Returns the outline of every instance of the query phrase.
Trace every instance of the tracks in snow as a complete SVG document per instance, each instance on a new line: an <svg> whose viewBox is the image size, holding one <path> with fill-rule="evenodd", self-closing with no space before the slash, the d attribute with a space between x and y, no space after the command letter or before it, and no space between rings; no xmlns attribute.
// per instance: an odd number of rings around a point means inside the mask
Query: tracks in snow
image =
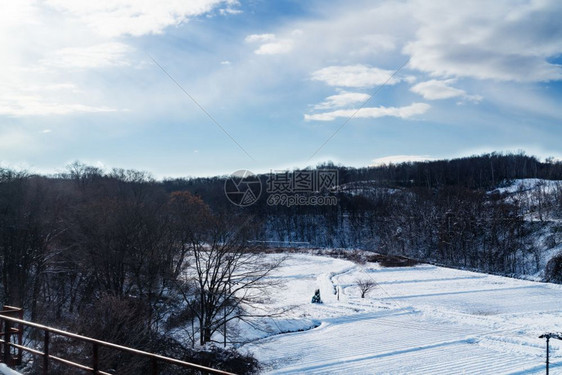
<svg viewBox="0 0 562 375"><path fill-rule="evenodd" d="M323 322L320 326L310 330L273 336L246 346L266 365L266 371L275 374L474 374L540 374L544 372L544 343L536 337L546 327L562 325L562 312L551 309L562 299L562 290L546 285L430 266L399 269L365 270L354 264L335 261L332 269L328 261L322 257L318 267L309 261L303 263L296 278L287 277L299 289L320 287L324 305L311 305L307 289L305 301L298 307L304 316ZM381 287L368 298L360 299L354 286L355 277L366 275L374 276ZM562 369L562 350L553 347L552 368ZM333 293L335 285L341 287L339 302ZM303 268L311 273L310 277L303 278Z"/></svg>

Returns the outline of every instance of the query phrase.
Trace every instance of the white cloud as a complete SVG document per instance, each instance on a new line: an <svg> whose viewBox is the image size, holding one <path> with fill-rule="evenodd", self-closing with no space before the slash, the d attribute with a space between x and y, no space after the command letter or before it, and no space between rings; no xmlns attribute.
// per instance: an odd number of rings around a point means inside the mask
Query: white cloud
<svg viewBox="0 0 562 375"><path fill-rule="evenodd" d="M0 43L3 47L3 55L0 63L0 115L15 116L62 115L73 113L87 113L116 111L115 107L123 107L113 102L109 105L103 103L122 87L120 78L116 75L111 87L119 88L107 93L107 76L92 77L88 70L102 68L122 68L132 65L134 49L124 42L123 35L139 36L160 33L167 27L177 25L192 18L224 9L223 14L235 14L238 0L195 0L189 1L163 0L158 2L147 0L47 0L37 1L8 2L0 13Z"/></svg>
<svg viewBox="0 0 562 375"><path fill-rule="evenodd" d="M377 158L372 161L371 166L377 166L393 164L398 164L408 162L427 161L436 160L428 155L391 155L388 156Z"/></svg>
<svg viewBox="0 0 562 375"><path fill-rule="evenodd" d="M502 81L538 82L553 80L562 80L562 67L554 62L562 53L562 3L557 0L536 0L458 1L438 0L432 1L409 0L398 2L385 1L375 2L363 2L360 12L345 5L327 5L314 20L289 24L284 32L277 32L279 38L290 37L290 30L298 29L303 30L303 35L293 49L299 56L299 63L307 62L311 67L330 60L330 65L350 66L359 64L393 68L400 52L412 58L406 68L410 74L421 72L428 73L438 79L461 77ZM319 43L318 40L329 40L329 43Z"/></svg>
<svg viewBox="0 0 562 375"><path fill-rule="evenodd" d="M77 112L85 112L89 113L102 112L113 112L117 110L107 107L98 107L81 104L76 104L65 102L60 102L48 100L41 96L12 94L8 96L4 95L0 97L0 115L5 115L17 117L24 116L51 115L64 115Z"/></svg>
<svg viewBox="0 0 562 375"><path fill-rule="evenodd" d="M450 79L446 80L431 80L418 83L409 90L420 95L429 100L435 100L452 98L457 97L473 101L478 101L482 100L482 96L473 95L469 95L463 90L448 85L454 83L455 79Z"/></svg>
<svg viewBox="0 0 562 375"><path fill-rule="evenodd" d="M413 104L401 107L383 107L385 106L361 108L360 110L354 109L342 109L328 112L313 114L305 114L304 118L308 121L332 121L338 118L364 118L395 117L406 119L416 115L425 113L430 107L427 103L414 103Z"/></svg>
<svg viewBox="0 0 562 375"><path fill-rule="evenodd" d="M71 14L62 14L54 10L43 2L11 2L8 9L3 9L0 15L0 42L5 48L0 64L0 115L15 117L47 115L61 115L79 112L106 112L116 110L106 105L92 104L99 95L92 86L82 87L77 83L87 78L78 71L69 72L69 68L77 68L81 70L97 67L123 66L128 64L127 58L132 49L123 43L101 38L75 19Z"/></svg>
<svg viewBox="0 0 562 375"><path fill-rule="evenodd" d="M396 63L396 57L404 43L411 39L417 25L413 22L408 1L355 1L352 6L346 2L325 2L321 8L316 9L317 15L313 19L290 25L287 30L299 29L303 31L302 37L299 41L299 59L306 58L313 60L313 66L328 62L332 65L372 64L378 66L394 67ZM405 60L402 55L398 58ZM388 60L389 55L394 58Z"/></svg>
<svg viewBox="0 0 562 375"><path fill-rule="evenodd" d="M34 20L36 13L36 9L33 3L24 1L18 2L4 1L6 2L2 2L2 11L0 14L0 20L2 21L0 24L0 28L7 28L16 26L20 26L22 24L29 23L34 24Z"/></svg>
<svg viewBox="0 0 562 375"><path fill-rule="evenodd" d="M41 63L47 66L63 68L96 68L114 66L125 66L130 65L127 59L127 55L132 52L132 48L122 43L114 42L104 43L86 47L72 47L60 49L56 51L41 61Z"/></svg>
<svg viewBox="0 0 562 375"><path fill-rule="evenodd" d="M341 93L327 97L323 102L314 106L314 109L321 110L328 109L345 107L353 104L357 104L366 102L370 97L370 95L362 93L342 91Z"/></svg>
<svg viewBox="0 0 562 375"><path fill-rule="evenodd" d="M278 39L275 34L253 34L249 35L244 39L248 43L262 43L254 52L255 54L262 55L269 55L284 54L290 52L293 48L293 44L294 44L292 39ZM295 30L290 34L293 36L297 36L303 33L299 30Z"/></svg>
<svg viewBox="0 0 562 375"><path fill-rule="evenodd" d="M73 78L68 76L62 76L57 72L58 68L54 72L47 69L32 69L10 66L4 66L0 73L0 79L3 83L0 87L0 114L13 117L48 115L64 115L79 112L85 113L102 112L112 112L117 110L106 105L92 104L88 102L95 101L90 90L84 90L65 80Z"/></svg>
<svg viewBox="0 0 562 375"><path fill-rule="evenodd" d="M528 116L532 116L536 118L541 118L540 122L544 121L549 118L553 119L559 123L562 121L562 112L560 109L560 95L553 95L552 90L545 90L529 89L529 86L514 82L505 82L501 83L496 83L482 86L481 91L484 97L507 115L521 116L524 112Z"/></svg>
<svg viewBox="0 0 562 375"><path fill-rule="evenodd" d="M123 35L141 36L147 34L157 34L162 32L166 27L180 24L194 17L206 14L221 6L226 4L226 12L231 14L236 11L231 7L238 2L221 0L192 0L188 1L168 0L151 1L147 0L98 0L94 1L84 0L47 0L45 3L58 11L77 18L101 35L112 37Z"/></svg>
<svg viewBox="0 0 562 375"><path fill-rule="evenodd" d="M362 88L363 87L371 87L384 84L392 85L398 83L401 79L397 77L392 77L395 71L381 69L360 64L355 65L339 66L331 66L323 68L312 73L311 79L323 82L331 86L348 87Z"/></svg>
<svg viewBox="0 0 562 375"><path fill-rule="evenodd" d="M111 94L100 90L107 90L105 75L92 80L88 70L100 68L120 68L132 65L134 49L123 41L122 35L142 35L162 32L166 27L176 25L191 18L225 8L230 15L240 3L234 0L206 0L182 1L165 0L156 2L145 0L102 0L93 2L81 0L47 0L43 2L35 1L11 2L4 4L0 13L0 45L4 46L0 67L0 113L9 116L59 115L80 112L100 112L115 111L120 105L103 103Z"/></svg>
<svg viewBox="0 0 562 375"><path fill-rule="evenodd" d="M253 34L246 36L245 40L247 43L262 42L270 42L276 39L275 34L271 34L270 33L266 34Z"/></svg>
<svg viewBox="0 0 562 375"><path fill-rule="evenodd" d="M255 54L262 55L269 55L282 54L290 52L293 48L293 42L290 40L279 40L279 41L268 43L262 44L256 51L255 49Z"/></svg>
<svg viewBox="0 0 562 375"><path fill-rule="evenodd" d="M516 2L504 0L489 2L485 1L453 2L443 0L428 2L416 1L411 3L411 13L420 22L414 38L402 50L411 56L409 67L441 77L466 77L504 81L538 82L562 79L562 67L548 61L549 57L554 57L562 54L562 25L559 21L562 17L562 3L553 0Z"/></svg>
<svg viewBox="0 0 562 375"><path fill-rule="evenodd" d="M238 9L234 7L240 6L240 4L239 0L231 0L227 1L227 6L224 8L219 9L219 13L222 15L235 15L243 13L243 11L239 9Z"/></svg>
<svg viewBox="0 0 562 375"><path fill-rule="evenodd" d="M54 92L61 91L65 91L71 93L77 93L81 92L74 84L66 82L59 83L45 84L41 84L35 83L24 86L18 87L11 87L8 89L12 92L21 92L26 94L41 92L49 93L51 96Z"/></svg>
<svg viewBox="0 0 562 375"><path fill-rule="evenodd" d="M396 42L394 37L390 35L378 34L370 34L359 37L359 41L360 41L365 45L359 51L360 54L366 54L370 51L377 51L386 52L394 50L396 47Z"/></svg>

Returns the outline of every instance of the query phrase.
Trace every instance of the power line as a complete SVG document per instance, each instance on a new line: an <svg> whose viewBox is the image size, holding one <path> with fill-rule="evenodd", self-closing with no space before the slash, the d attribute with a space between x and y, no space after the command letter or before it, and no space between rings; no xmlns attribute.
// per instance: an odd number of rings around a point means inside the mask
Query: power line
<svg viewBox="0 0 562 375"><path fill-rule="evenodd" d="M147 54L152 61L169 77L171 81L175 83L176 85L191 101L196 104L203 113L206 114L209 119L241 149L251 160L256 161L236 140L205 108L181 85L179 83L170 73L149 54Z"/></svg>

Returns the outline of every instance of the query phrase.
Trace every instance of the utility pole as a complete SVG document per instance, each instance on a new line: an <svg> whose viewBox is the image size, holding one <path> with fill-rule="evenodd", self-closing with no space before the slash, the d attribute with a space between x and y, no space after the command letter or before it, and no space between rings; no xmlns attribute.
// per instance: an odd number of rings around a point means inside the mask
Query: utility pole
<svg viewBox="0 0 562 375"><path fill-rule="evenodd" d="M562 340L562 335L555 333L546 333L538 337L541 338L546 338L546 375L549 375L549 342L550 338L554 338L557 339Z"/></svg>

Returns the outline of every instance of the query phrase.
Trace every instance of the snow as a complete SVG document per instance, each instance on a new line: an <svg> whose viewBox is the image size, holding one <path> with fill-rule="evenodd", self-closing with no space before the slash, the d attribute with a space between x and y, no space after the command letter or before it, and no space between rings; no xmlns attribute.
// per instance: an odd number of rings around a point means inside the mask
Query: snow
<svg viewBox="0 0 562 375"><path fill-rule="evenodd" d="M17 372L13 370L12 370L4 364L2 363L0 363L0 374L5 375L19 375L21 374Z"/></svg>
<svg viewBox="0 0 562 375"><path fill-rule="evenodd" d="M536 190L539 188L543 188L547 194L553 192L562 185L562 181L554 180L549 180L534 178L529 178L527 179L515 179L507 186L496 189L495 192L503 194L505 193L510 194L523 192Z"/></svg>
<svg viewBox="0 0 562 375"><path fill-rule="evenodd" d="M562 181L531 178L529 179L517 179L512 181L509 185L495 189L489 193L497 193L505 195L507 202L517 202L525 214L524 216L526 220L531 221L562 223L560 216L560 212L554 207L559 207L559 202L562 191Z"/></svg>
<svg viewBox="0 0 562 375"><path fill-rule="evenodd" d="M401 189L381 187L379 181L375 180L365 180L361 181L355 181L340 185L337 190L343 192L347 193L351 195L366 195L380 193L384 193L392 195L402 190Z"/></svg>
<svg viewBox="0 0 562 375"><path fill-rule="evenodd" d="M537 336L546 332L556 331L562 327L562 288L558 285L521 280L426 265L401 268L384 268L372 263L360 265L344 260L304 254L291 254L282 269L271 277L284 281L284 288L272 292L270 310L289 309L279 318L267 319L268 332L257 336L254 331L242 328L242 334L250 334L253 341L240 348L251 352L264 364L266 373L279 374L534 374L544 374L545 341ZM562 373L562 341L551 340L551 374ZM369 278L378 283L378 287L368 293L365 299L360 298L355 280ZM316 289L320 289L323 304L311 304L310 300ZM340 290L339 300L333 291Z"/></svg>

